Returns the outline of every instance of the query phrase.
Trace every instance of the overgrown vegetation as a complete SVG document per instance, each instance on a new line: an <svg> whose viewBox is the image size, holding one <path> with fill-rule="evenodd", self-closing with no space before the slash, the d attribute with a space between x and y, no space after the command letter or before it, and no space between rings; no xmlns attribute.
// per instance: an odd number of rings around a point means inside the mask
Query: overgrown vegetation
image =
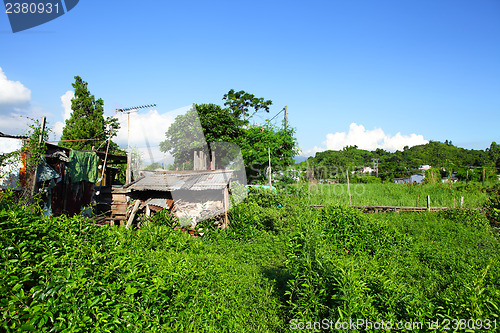
<svg viewBox="0 0 500 333"><path fill-rule="evenodd" d="M231 229L225 230L215 229L206 224L204 238L196 238L171 229L170 215L159 214L136 230L95 225L81 216L47 219L21 205L16 205L10 192L0 193L1 257L0 291L1 328L8 332L27 330L42 332L54 331L183 332L288 332L296 322L318 322L325 319L340 323L353 319L392 322L417 322L461 318L497 320L499 314L500 290L500 263L499 244L483 211L458 209L436 213L365 214L339 204L317 209L303 206L304 188L294 188L293 193L275 195L267 190L253 191L244 202L231 210ZM350 331L367 331L362 328Z"/></svg>
<svg viewBox="0 0 500 333"><path fill-rule="evenodd" d="M416 206L418 197L418 206L422 207L426 207L426 197L430 194L431 201L431 205L437 207L455 207L459 209L462 195L464 198L463 208L474 208L481 207L488 199L487 189L476 183L438 184L421 185L411 184L358 184L350 184L352 205L408 206ZM340 205L349 201L349 197L347 184L308 184L306 185L294 186L286 188L286 192L293 193L299 192L302 196L302 203L307 204L329 204Z"/></svg>

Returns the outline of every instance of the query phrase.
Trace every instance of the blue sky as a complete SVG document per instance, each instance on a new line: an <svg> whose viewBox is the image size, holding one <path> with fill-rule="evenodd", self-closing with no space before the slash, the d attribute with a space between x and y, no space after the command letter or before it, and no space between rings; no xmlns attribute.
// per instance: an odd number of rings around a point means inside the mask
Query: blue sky
<svg viewBox="0 0 500 333"><path fill-rule="evenodd" d="M288 104L290 124L297 129L297 138L305 156L324 149L338 149L347 144L357 144L362 148L394 149L404 144L412 145L432 140L452 140L454 144L465 148L486 149L492 141L500 141L500 0L341 1L184 1L103 1L82 0L68 13L43 25L15 34L11 32L7 16L3 9L0 18L0 131L19 135L23 128L18 115L47 116L51 126L63 121L64 113L61 97L72 90L73 76L78 75L88 82L90 91L105 102L106 115L114 115L114 108L156 103L154 110L141 110L133 121L141 126L130 128L138 141L146 133L152 146L157 145L177 110L195 103L214 103L222 105L222 97L229 89L242 90L273 101L270 114L256 117L257 122L273 116ZM122 132L119 142L126 146Z"/></svg>

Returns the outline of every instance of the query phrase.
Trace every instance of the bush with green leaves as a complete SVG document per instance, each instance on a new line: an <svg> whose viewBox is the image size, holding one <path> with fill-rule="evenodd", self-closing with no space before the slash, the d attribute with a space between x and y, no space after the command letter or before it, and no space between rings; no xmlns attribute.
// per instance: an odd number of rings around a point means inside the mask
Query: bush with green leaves
<svg viewBox="0 0 500 333"><path fill-rule="evenodd" d="M485 204L485 212L486 216L490 222L496 226L500 225L500 186L496 186L488 189L488 200Z"/></svg>
<svg viewBox="0 0 500 333"><path fill-rule="evenodd" d="M448 213L399 214L395 213L365 215L348 208L330 206L325 208L293 235L288 242L287 261L286 266L292 277L288 282L287 299L289 318L300 318L305 321L320 321L323 317L334 321L345 321L351 318L362 318L373 321L427 321L436 318L497 318L499 311L496 305L500 298L496 281L500 276L500 266L497 261L498 242L484 223L484 216L475 211L452 211Z"/></svg>
<svg viewBox="0 0 500 333"><path fill-rule="evenodd" d="M230 211L230 229L207 228L205 237L193 237L185 232L173 230L171 215L156 214L137 229L94 225L93 221L82 216L45 218L37 207L16 203L11 192L2 192L0 199L0 330L8 332L27 330L39 332L166 332L290 332L290 320L315 321L327 318L335 322L361 318L373 321L421 321L466 318L495 320L499 315L500 246L480 211L458 210L442 212L363 214L355 209L336 205L320 209L304 206L300 198L260 195L252 196Z"/></svg>
<svg viewBox="0 0 500 333"><path fill-rule="evenodd" d="M489 222L485 215L481 210L461 209L448 209L439 212L439 216L447 220L462 224L466 226L484 230L489 229Z"/></svg>

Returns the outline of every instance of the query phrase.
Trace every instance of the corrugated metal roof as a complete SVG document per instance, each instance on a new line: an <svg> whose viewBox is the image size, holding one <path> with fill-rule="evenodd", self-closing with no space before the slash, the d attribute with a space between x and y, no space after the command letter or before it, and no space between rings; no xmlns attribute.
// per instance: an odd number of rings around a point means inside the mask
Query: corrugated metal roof
<svg viewBox="0 0 500 333"><path fill-rule="evenodd" d="M0 137L8 138L19 139L25 139L29 138L27 136L17 135L11 135L5 134L1 132L0 133Z"/></svg>
<svg viewBox="0 0 500 333"><path fill-rule="evenodd" d="M168 204L166 199L158 198L154 198L149 201L148 204L149 205L160 207L165 209L169 209L170 207Z"/></svg>
<svg viewBox="0 0 500 333"><path fill-rule="evenodd" d="M218 189L222 189L227 186L233 174L233 170L217 170L213 171L171 172L147 172L145 175L134 182L125 186L128 188L137 191L143 191L147 190L162 191L191 190L196 191Z"/></svg>

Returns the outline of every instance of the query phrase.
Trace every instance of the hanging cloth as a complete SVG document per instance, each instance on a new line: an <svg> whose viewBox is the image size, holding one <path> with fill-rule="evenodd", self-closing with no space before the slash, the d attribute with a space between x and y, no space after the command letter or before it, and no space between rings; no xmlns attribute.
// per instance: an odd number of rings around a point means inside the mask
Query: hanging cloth
<svg viewBox="0 0 500 333"><path fill-rule="evenodd" d="M38 166L37 175L37 182L42 182L50 180L59 178L60 176L53 168L48 165L44 157L42 156L41 155L41 160Z"/></svg>
<svg viewBox="0 0 500 333"><path fill-rule="evenodd" d="M68 170L72 183L83 181L93 183L97 182L99 176L98 171L98 166L99 158L95 152L86 152L71 150L68 165Z"/></svg>

